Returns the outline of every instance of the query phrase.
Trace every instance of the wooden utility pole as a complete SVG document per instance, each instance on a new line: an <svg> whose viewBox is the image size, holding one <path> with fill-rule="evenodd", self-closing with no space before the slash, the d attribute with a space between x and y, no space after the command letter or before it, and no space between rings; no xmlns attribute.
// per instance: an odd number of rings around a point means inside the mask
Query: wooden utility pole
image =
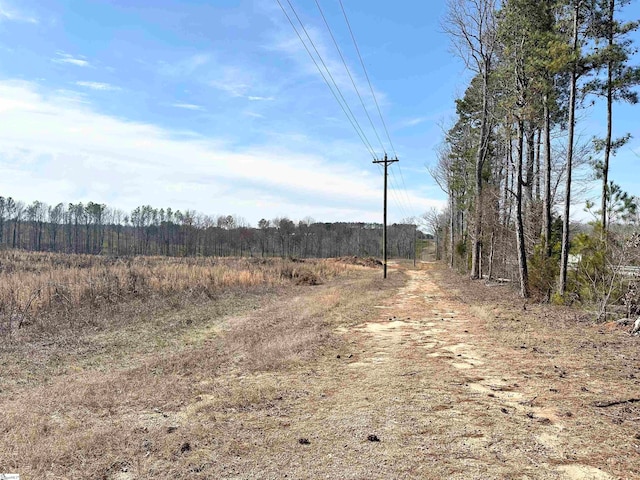
<svg viewBox="0 0 640 480"><path fill-rule="evenodd" d="M373 163L378 164L384 164L384 193L383 216L383 278L386 279L387 277L387 185L388 169L388 165L399 161L397 158L393 159L388 159L386 152L383 160L374 160Z"/></svg>
<svg viewBox="0 0 640 480"><path fill-rule="evenodd" d="M417 246L417 225L414 225L414 231L413 256L413 266L416 267Z"/></svg>

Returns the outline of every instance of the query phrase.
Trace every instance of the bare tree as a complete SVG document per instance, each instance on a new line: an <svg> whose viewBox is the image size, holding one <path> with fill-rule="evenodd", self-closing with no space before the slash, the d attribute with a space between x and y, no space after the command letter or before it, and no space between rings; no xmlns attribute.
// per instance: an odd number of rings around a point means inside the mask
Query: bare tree
<svg viewBox="0 0 640 480"><path fill-rule="evenodd" d="M437 151L438 158L438 162L436 166L427 168L431 176L436 182L443 192L447 194L449 200L448 229L449 245L448 249L449 255L448 261L450 268L454 268L454 262L455 230L454 225L455 221L454 212L454 204L455 198L452 186L452 178L453 174L452 161L450 154L449 148L443 146ZM426 223L431 223L428 219Z"/></svg>
<svg viewBox="0 0 640 480"><path fill-rule="evenodd" d="M423 214L420 218L429 230L433 234L436 245L436 260L440 260L442 257L442 236L447 226L449 216L447 212L443 212L434 207Z"/></svg>
<svg viewBox="0 0 640 480"><path fill-rule="evenodd" d="M480 135L477 146L475 162L475 206L471 277L475 279L480 278L482 219L482 194L483 180L482 173L487 154L491 129L489 125L489 83L496 46L496 12L497 0L449 0L447 14L443 23L444 30L450 37L454 50L466 64L468 68L482 78L482 106L480 118Z"/></svg>

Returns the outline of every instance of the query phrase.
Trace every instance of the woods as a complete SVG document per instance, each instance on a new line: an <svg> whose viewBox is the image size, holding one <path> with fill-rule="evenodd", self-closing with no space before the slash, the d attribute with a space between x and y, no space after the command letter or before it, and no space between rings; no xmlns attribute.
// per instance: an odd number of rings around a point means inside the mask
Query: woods
<svg viewBox="0 0 640 480"><path fill-rule="evenodd" d="M383 225L372 223L319 223L309 218L296 222L288 218L261 219L256 228L240 217L229 215L209 216L190 210L160 209L145 205L128 212L95 202L48 205L39 201L29 204L0 196L0 248L15 248L28 250L82 254L190 256L251 256L312 257L323 258L349 255L368 256L380 256ZM417 242L426 238L413 224L409 222L388 226L388 247L391 257L413 258Z"/></svg>
<svg viewBox="0 0 640 480"><path fill-rule="evenodd" d="M630 139L630 134L616 131L614 114L616 102L638 103L636 88L640 81L640 69L631 63L635 48L629 34L638 29L638 22L624 20L627 0L505 0L450 0L443 25L455 53L463 60L472 77L462 97L456 100L456 118L438 152L438 161L429 171L448 196L448 208L435 222L449 264L476 278L500 278L517 282L521 296L572 303L576 301L597 305L598 319L607 316L607 305L626 307L626 314L635 313L633 306L639 256L637 247L638 198L622 190L610 176L610 166L618 150ZM604 106L606 131L587 141L578 134L581 114L594 106ZM584 209L593 221L578 223L571 222L578 209ZM600 184L599 189L590 188L589 181Z"/></svg>

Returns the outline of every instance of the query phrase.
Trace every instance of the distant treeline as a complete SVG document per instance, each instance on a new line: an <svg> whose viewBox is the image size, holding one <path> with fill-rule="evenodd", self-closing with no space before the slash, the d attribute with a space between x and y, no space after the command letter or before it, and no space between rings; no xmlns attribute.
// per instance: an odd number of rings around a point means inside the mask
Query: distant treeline
<svg viewBox="0 0 640 480"><path fill-rule="evenodd" d="M209 216L190 210L157 209L147 205L138 207L129 213L94 202L51 205L38 201L29 204L0 196L0 248L16 248L34 251L115 255L216 256L281 256L304 257L334 257L350 255L377 256L381 255L382 225L374 223L321 223L308 219L296 222L284 217L271 220L261 219L257 227L253 227L243 219L232 215ZM410 224L395 224L388 227L389 256L413 258L416 242L426 236Z"/></svg>

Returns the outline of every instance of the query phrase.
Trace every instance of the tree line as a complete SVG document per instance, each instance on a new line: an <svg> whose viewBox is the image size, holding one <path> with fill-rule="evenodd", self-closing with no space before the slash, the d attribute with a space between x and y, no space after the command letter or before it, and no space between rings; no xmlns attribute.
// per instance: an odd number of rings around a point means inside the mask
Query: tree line
<svg viewBox="0 0 640 480"><path fill-rule="evenodd" d="M609 177L610 165L617 151L630 140L629 133L614 137L614 113L617 102L637 103L640 68L630 63L636 50L629 35L639 27L638 21L622 21L627 0L450 0L442 23L457 54L463 59L472 76L463 96L456 101L456 122L448 129L431 174L448 196L448 209L429 216L450 265L467 271L473 279L503 277L518 281L521 296L565 300L579 296L588 296L577 274L587 261L594 262L588 275L599 276L599 289L616 273L613 263L637 264L637 251L633 247L638 223L637 198L624 191ZM576 133L581 113L595 104L602 105L607 128L600 137L586 140ZM571 223L572 210L586 186L585 180L599 181L599 199L586 199L586 208L594 218L588 231ZM596 251L604 252L599 260L593 260ZM630 288L628 280L619 288ZM624 250L626 259L618 256ZM618 290L613 296L625 294Z"/></svg>
<svg viewBox="0 0 640 480"><path fill-rule="evenodd" d="M128 212L96 202L49 205L38 200L29 204L0 196L0 248L13 248L38 251L116 255L217 256L262 256L303 257L380 256L383 225L375 223L328 223L316 222L309 218L295 222L289 218L261 219L255 228L240 217L229 215L209 216L190 210L178 210L140 206ZM417 241L424 239L425 235L410 223L402 223L388 226L389 255L402 258L413 258Z"/></svg>

